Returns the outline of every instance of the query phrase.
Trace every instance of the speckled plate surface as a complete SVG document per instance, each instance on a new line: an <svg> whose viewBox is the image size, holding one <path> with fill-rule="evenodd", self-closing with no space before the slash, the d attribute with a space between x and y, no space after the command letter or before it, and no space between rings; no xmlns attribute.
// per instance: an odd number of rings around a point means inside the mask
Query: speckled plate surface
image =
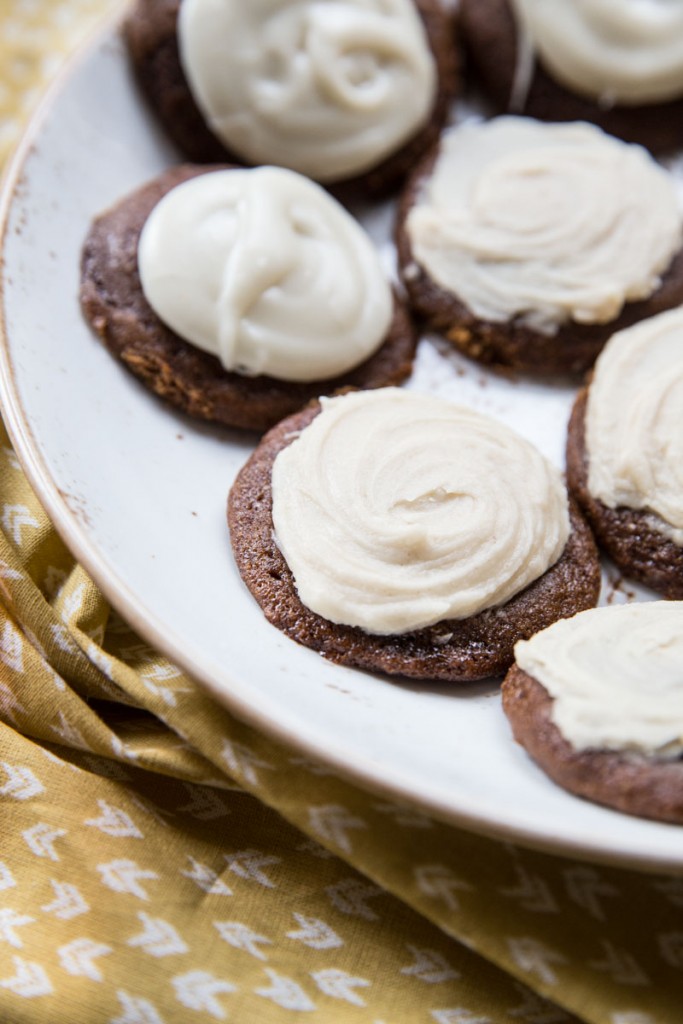
<svg viewBox="0 0 683 1024"><path fill-rule="evenodd" d="M332 665L270 628L243 586L233 565L225 520L225 501L232 479L254 445L254 438L189 422L158 402L112 359L82 321L77 300L80 246L92 216L177 159L138 99L115 27L73 61L36 117L6 179L2 209L3 258L1 308L4 332L0 369L3 412L20 460L60 533L115 606L145 638L196 677L237 715L270 734L333 766L365 786L402 798L462 827L552 851L629 866L663 870L683 870L683 829L638 820L579 801L552 785L512 741L495 684L481 684L461 690L396 682ZM561 465L572 389L555 385L532 385L496 378L425 339L409 387L444 395L487 412L514 426ZM362 215L389 262L391 209L385 206Z"/></svg>

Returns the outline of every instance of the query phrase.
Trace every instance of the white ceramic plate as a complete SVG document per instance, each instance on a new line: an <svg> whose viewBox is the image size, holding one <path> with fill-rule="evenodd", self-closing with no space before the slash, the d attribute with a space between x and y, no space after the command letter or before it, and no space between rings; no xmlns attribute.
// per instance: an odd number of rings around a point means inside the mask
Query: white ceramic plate
<svg viewBox="0 0 683 1024"><path fill-rule="evenodd" d="M550 783L512 740L493 684L460 689L395 682L329 664L270 627L239 579L232 560L225 520L225 500L232 480L249 453L254 439L190 422L158 402L112 359L82 321L77 299L80 247L92 216L177 159L137 96L115 28L72 62L35 119L9 173L3 203L4 268L1 293L5 338L1 364L3 411L18 454L34 486L65 540L124 617L148 640L201 681L238 716L373 789L402 798L460 826L553 851L621 864L662 870L683 868L683 829L638 820L574 799ZM505 382L424 340L410 387L446 395L488 412L514 426L561 465L571 390ZM388 260L391 211L384 207L367 220Z"/></svg>

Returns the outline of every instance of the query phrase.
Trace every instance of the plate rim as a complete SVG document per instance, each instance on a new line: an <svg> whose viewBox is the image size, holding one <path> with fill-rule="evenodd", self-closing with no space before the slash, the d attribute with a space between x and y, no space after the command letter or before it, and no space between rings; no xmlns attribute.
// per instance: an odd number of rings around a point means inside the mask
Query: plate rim
<svg viewBox="0 0 683 1024"><path fill-rule="evenodd" d="M107 43L124 22L120 10L100 18L76 49L67 56L30 117L0 177L0 407L10 440L33 491L66 547L125 621L162 655L174 663L234 717L274 741L330 765L340 776L367 792L391 797L416 807L444 823L494 841L510 842L545 854L640 871L683 874L683 852L678 860L667 854L622 852L583 840L569 840L539 833L534 827L498 823L472 809L456 809L437 797L424 799L410 790L402 781L389 781L378 774L369 760L357 765L286 725L281 724L237 692L227 691L187 657L183 648L127 584L115 572L65 500L49 470L21 402L12 358L5 303L6 280L9 270L4 258L10 219L22 182L24 168L47 118L62 89L97 48Z"/></svg>

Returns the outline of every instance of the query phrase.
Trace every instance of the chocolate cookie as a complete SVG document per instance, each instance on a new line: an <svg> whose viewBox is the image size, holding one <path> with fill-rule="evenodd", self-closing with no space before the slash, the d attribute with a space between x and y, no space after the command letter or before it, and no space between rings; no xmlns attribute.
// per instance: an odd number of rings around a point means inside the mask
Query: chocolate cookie
<svg viewBox="0 0 683 1024"><path fill-rule="evenodd" d="M642 755L604 750L576 750L563 736L551 718L553 699L540 682L514 664L502 683L503 708L511 724L515 738L546 773L559 785L577 795L631 814L681 824L683 820L683 761L657 761Z"/></svg>
<svg viewBox="0 0 683 1024"><path fill-rule="evenodd" d="M167 192L182 182L215 169L186 165L169 170L136 191L95 220L84 244L81 273L81 305L86 318L108 349L155 393L191 416L234 427L263 431L321 394L331 394L343 387L374 388L401 382L410 374L417 338L411 319L400 301L396 298L393 319L385 343L367 360L346 374L330 380L293 383L265 376L249 377L226 371L217 358L183 340L157 317L144 297L139 277L137 255L139 237L150 211Z"/></svg>
<svg viewBox="0 0 683 1024"><path fill-rule="evenodd" d="M513 89L517 67L518 37L516 20L508 0L460 0L459 30L466 49L468 65L499 111L510 111L549 121L588 121L597 124L611 134L632 142L639 142L657 153L678 148L683 138L683 98L637 106L604 106L571 92L552 77L539 61L535 61L532 80L521 104L513 105Z"/></svg>
<svg viewBox="0 0 683 1024"><path fill-rule="evenodd" d="M571 507L572 532L562 557L542 576L502 606L462 620L446 620L427 628L392 636L370 634L361 629L332 623L306 608L299 599L291 573L273 537L271 474L275 458L321 410L316 402L271 429L240 472L229 494L228 520L235 559L242 577L270 622L300 644L315 649L331 661L361 669L426 680L464 682L502 674L512 662L514 644L559 619L595 605L600 590L600 570L593 538L576 506Z"/></svg>
<svg viewBox="0 0 683 1024"><path fill-rule="evenodd" d="M651 588L669 599L683 599L683 549L652 526L653 513L626 508L610 508L592 496L588 488L588 459L586 450L585 423L588 389L584 388L577 397L569 423L567 447L567 481L570 492L582 509L591 526L598 543L626 576Z"/></svg>
<svg viewBox="0 0 683 1024"><path fill-rule="evenodd" d="M237 153L228 149L209 129L192 95L180 62L176 26L181 0L138 0L125 23L124 32L134 71L142 92L167 133L187 159L199 163L246 163ZM453 17L435 0L414 0L424 24L430 48L435 59L438 78L438 91L429 120L416 134L370 171L326 184L337 191L342 185L341 196L350 199L357 195L380 196L395 188L436 139L447 117L451 101L459 86L459 66L453 34Z"/></svg>
<svg viewBox="0 0 683 1024"><path fill-rule="evenodd" d="M424 183L433 170L439 152L438 145L423 161L408 180L398 207L395 232L400 272L412 308L428 328L444 336L460 351L471 359L494 368L509 369L531 375L582 375L589 369L612 334L641 320L683 304L683 249L675 255L655 292L648 299L626 303L618 317L608 323L585 324L573 321L560 325L555 333L549 334L533 329L518 317L502 323L479 318L454 294L437 283L415 259L406 223L410 211L417 201Z"/></svg>

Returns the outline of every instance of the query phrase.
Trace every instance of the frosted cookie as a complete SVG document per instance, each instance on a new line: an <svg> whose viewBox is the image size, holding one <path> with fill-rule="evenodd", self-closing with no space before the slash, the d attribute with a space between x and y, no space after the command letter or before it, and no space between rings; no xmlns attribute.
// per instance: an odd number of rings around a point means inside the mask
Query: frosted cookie
<svg viewBox="0 0 683 1024"><path fill-rule="evenodd" d="M503 706L516 739L555 782L575 794L631 814L683 824L683 602L652 602L592 609L555 624L515 647L515 664L502 683Z"/></svg>
<svg viewBox="0 0 683 1024"><path fill-rule="evenodd" d="M679 309L660 315L613 336L597 360L591 384L578 395L569 425L567 452L567 471L569 488L583 509L599 543L625 575L649 586L668 598L683 599L683 310Z"/></svg>
<svg viewBox="0 0 683 1024"><path fill-rule="evenodd" d="M439 148L417 171L408 184L398 212L397 237L401 274L414 309L465 354L484 363L540 374L581 373L589 368L612 332L683 302L683 217L673 178L641 147L628 145L585 123L552 125L526 118L504 116L485 122L467 122L445 132Z"/></svg>
<svg viewBox="0 0 683 1024"><path fill-rule="evenodd" d="M401 382L410 372L417 339L410 317L393 294L372 242L355 220L326 191L301 176L281 168L211 169L186 166L167 171L129 196L95 221L85 242L82 261L81 302L86 318L111 352L158 395L193 416L231 426L262 431L320 394L329 394L343 387L371 388Z"/></svg>
<svg viewBox="0 0 683 1024"><path fill-rule="evenodd" d="M393 187L437 138L458 83L452 20L436 0L314 0L138 0L125 25L125 36L140 87L169 135L190 161L285 165L331 187L342 183L376 195Z"/></svg>
<svg viewBox="0 0 683 1024"><path fill-rule="evenodd" d="M436 397L389 388L322 400L282 422L267 434L237 477L229 497L228 520L235 559L241 575L269 621L293 639L336 662L358 668L420 679L467 681L501 674L511 663L514 643L561 617L596 604L601 578L594 541L578 510L569 506L561 475L531 444L491 418Z"/></svg>
<svg viewBox="0 0 683 1024"><path fill-rule="evenodd" d="M656 152L680 147L683 137L683 7L668 0L553 0L461 0L459 27L468 51L468 62L497 108L552 121L588 120L629 141L640 142Z"/></svg>

